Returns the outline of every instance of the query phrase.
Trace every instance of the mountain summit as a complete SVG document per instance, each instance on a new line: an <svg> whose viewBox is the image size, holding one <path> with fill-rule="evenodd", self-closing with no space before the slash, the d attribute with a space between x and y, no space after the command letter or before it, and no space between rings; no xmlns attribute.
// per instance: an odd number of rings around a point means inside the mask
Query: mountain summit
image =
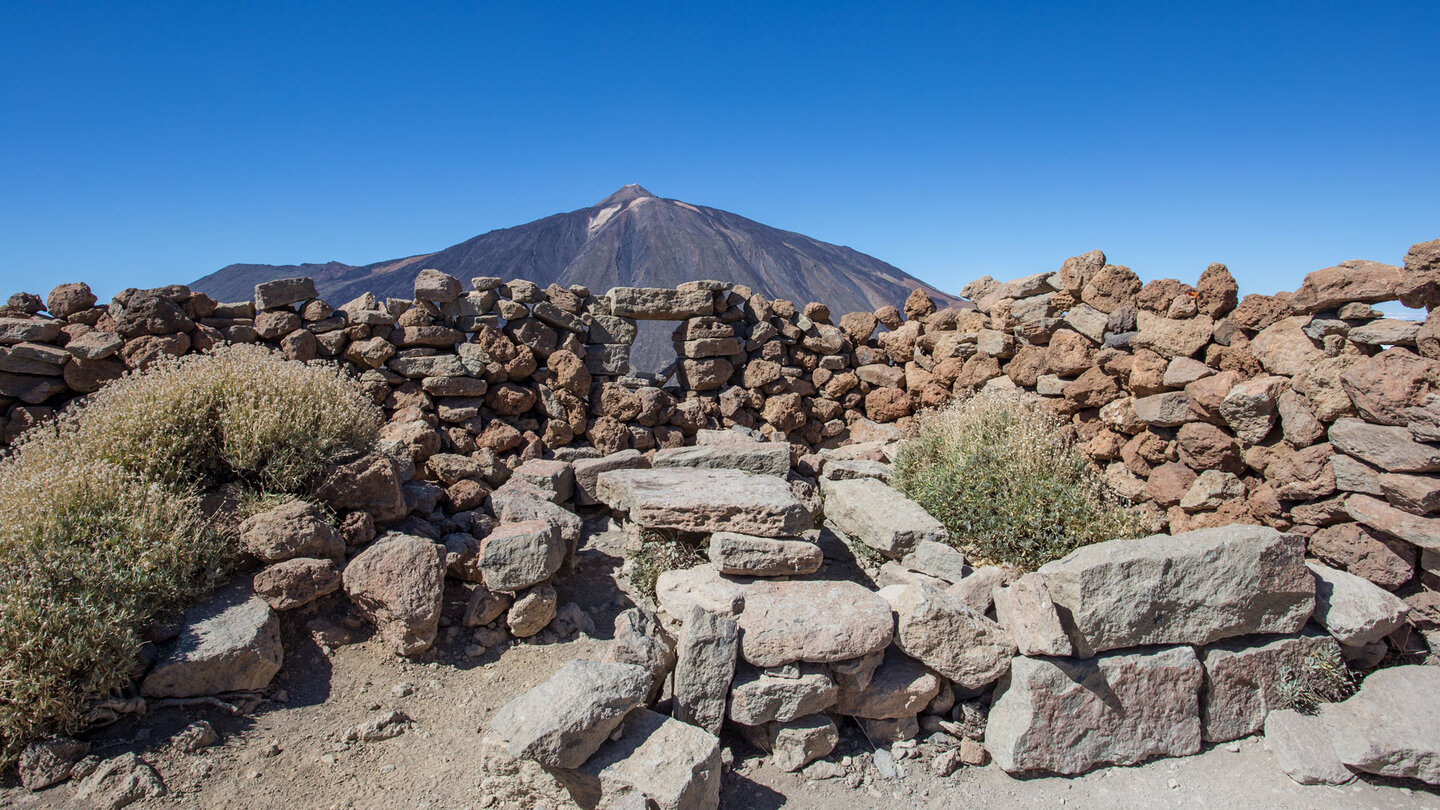
<svg viewBox="0 0 1440 810"><path fill-rule="evenodd" d="M787 299L801 305L814 300L826 304L835 315L902 303L912 289L919 286L945 304L958 301L885 262L852 249L771 227L729 212L657 196L639 185L626 185L593 206L482 234L443 250L359 266L338 263L287 265L233 264L191 283L191 287L224 301L250 299L255 284L277 278L311 276L321 296L336 306L368 291L382 297L410 298L418 271L432 267L467 281L477 276L526 279L542 286L580 284L600 294L614 286L671 287L688 280L717 279L747 286L766 297Z"/></svg>

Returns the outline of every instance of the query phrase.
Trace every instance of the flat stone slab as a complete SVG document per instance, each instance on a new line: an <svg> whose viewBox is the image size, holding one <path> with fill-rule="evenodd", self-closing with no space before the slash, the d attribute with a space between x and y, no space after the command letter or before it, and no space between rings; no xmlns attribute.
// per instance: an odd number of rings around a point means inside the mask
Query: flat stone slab
<svg viewBox="0 0 1440 810"><path fill-rule="evenodd" d="M628 513L631 521L643 527L705 533L727 531L770 537L792 537L810 528L813 522L811 514L792 492L788 483L782 478L726 469L669 468L615 470L599 473L595 492L600 501L614 509Z"/></svg>
<svg viewBox="0 0 1440 810"><path fill-rule="evenodd" d="M1131 653L1112 653L1089 659L1016 657L1006 678L1000 681L988 718L984 743L997 764L1008 773L1035 773L1079 774L1104 764L1127 765L1162 756L1185 756L1199 752L1201 745L1199 695L1204 673L1190 646L1178 646Z"/></svg>
<svg viewBox="0 0 1440 810"><path fill-rule="evenodd" d="M889 604L870 589L849 581L797 581L779 582L761 581L744 587L744 609L739 618L741 658L758 667L773 667L795 662L830 663L859 658L889 645L895 632Z"/></svg>
<svg viewBox="0 0 1440 810"><path fill-rule="evenodd" d="M1315 621L1342 644L1352 647L1358 647L1381 640L1402 624L1410 609L1406 603L1393 594L1358 576L1310 560L1306 563L1316 580L1316 594Z"/></svg>
<svg viewBox="0 0 1440 810"><path fill-rule="evenodd" d="M841 532L890 558L901 558L923 541L949 543L949 531L918 504L879 480L870 478L840 480L822 479L822 490L825 500L825 518Z"/></svg>
<svg viewBox="0 0 1440 810"><path fill-rule="evenodd" d="M758 537L730 532L717 532L712 535L708 550L711 563L724 574L750 576L785 576L809 574L819 570L823 563L823 553L819 545L798 539L779 539Z"/></svg>
<svg viewBox="0 0 1440 810"><path fill-rule="evenodd" d="M789 474L791 451L789 443L773 442L733 441L722 444L700 445L660 449L656 452L652 462L654 468L688 467L707 469L731 469L783 478Z"/></svg>
<svg viewBox="0 0 1440 810"><path fill-rule="evenodd" d="M1292 780L1304 785L1339 785L1354 780L1355 774L1344 766L1335 752L1324 721L1315 715L1287 709L1269 713L1264 722L1265 746L1271 751L1280 767Z"/></svg>
<svg viewBox="0 0 1440 810"><path fill-rule="evenodd" d="M608 293L611 306L611 315L640 320L681 320L712 314L714 310L714 294L709 291L699 290L680 291L675 289L658 288L614 287Z"/></svg>
<svg viewBox="0 0 1440 810"><path fill-rule="evenodd" d="M646 709L639 709L625 719L623 734L618 740L608 742L579 769L555 775L581 807L635 808L657 808L661 810L713 810L718 807L722 776L720 742L718 737L699 728Z"/></svg>
<svg viewBox="0 0 1440 810"><path fill-rule="evenodd" d="M1440 703L1435 698L1440 692L1440 667L1408 665L1377 670L1367 677L1356 694L1344 702L1322 706L1320 713L1339 761L1353 770L1386 776L1417 779L1433 785L1440 785Z"/></svg>
<svg viewBox="0 0 1440 810"><path fill-rule="evenodd" d="M650 675L644 668L629 664L571 660L549 679L517 697L500 709L491 721L490 736L502 744L512 757L535 761L547 767L569 769L580 768L601 747L624 718L644 701L650 689Z"/></svg>
<svg viewBox="0 0 1440 810"><path fill-rule="evenodd" d="M745 725L754 726L772 722L789 722L824 710L832 706L838 698L839 690L833 679L820 666L799 667L792 677L773 675L749 666L742 666L737 671L730 690L728 716L732 721Z"/></svg>
<svg viewBox="0 0 1440 810"><path fill-rule="evenodd" d="M1440 550L1440 519L1423 517L1398 509L1383 501L1363 494L1353 494L1345 501L1346 513L1359 523L1427 549Z"/></svg>
<svg viewBox="0 0 1440 810"><path fill-rule="evenodd" d="M172 647L141 682L141 694L147 697L167 697L182 698L263 689L281 668L283 658L278 619L268 604L244 587L232 586L219 592L208 602L187 612L186 625Z"/></svg>
<svg viewBox="0 0 1440 810"><path fill-rule="evenodd" d="M1227 637L1264 633L1287 634L1298 632L1314 611L1315 585L1304 564L1304 538L1261 526L1231 525L1174 535L1156 535L1136 540L1110 541L1082 547L1064 558L1039 568L1078 657L1091 657L1097 652L1134 646L1168 644L1206 644Z"/></svg>

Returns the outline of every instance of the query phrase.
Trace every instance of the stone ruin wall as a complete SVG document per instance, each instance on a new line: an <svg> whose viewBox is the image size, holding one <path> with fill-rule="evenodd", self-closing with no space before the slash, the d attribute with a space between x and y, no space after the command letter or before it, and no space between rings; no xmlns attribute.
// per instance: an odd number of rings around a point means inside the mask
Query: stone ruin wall
<svg viewBox="0 0 1440 810"><path fill-rule="evenodd" d="M469 286L434 270L420 274L412 301L363 296L336 308L318 299L308 278L259 284L254 301L221 303L181 286L123 291L106 307L82 284L61 284L45 298L20 292L0 312L0 434L5 444L71 401L164 354L199 353L224 341L269 344L294 359L345 363L385 412L384 438L413 457L425 505L452 513L476 508L525 460L683 446L705 428L741 427L792 446L792 461L800 474L817 474L825 447L894 440L923 409L983 390L1034 391L1072 423L1081 445L1117 491L1146 508L1156 531L1181 531L1233 523L1259 523L1306 536L1311 555L1393 590L1419 579L1432 590L1440 583L1440 485L1440 324L1432 313L1423 323L1386 319L1370 305L1391 300L1429 309L1440 303L1440 240L1412 246L1402 267L1355 260L1311 273L1297 292L1237 297L1237 285L1224 265L1211 264L1194 286L1167 278L1147 283L1096 251L1066 260L1059 270L1001 283L985 277L962 290L976 309L939 309L918 289L902 305L835 317L823 305L771 300L731 283L696 281L671 289L616 288L599 297L587 289L476 277ZM639 320L674 320L677 362L666 378L630 376L628 358Z"/></svg>

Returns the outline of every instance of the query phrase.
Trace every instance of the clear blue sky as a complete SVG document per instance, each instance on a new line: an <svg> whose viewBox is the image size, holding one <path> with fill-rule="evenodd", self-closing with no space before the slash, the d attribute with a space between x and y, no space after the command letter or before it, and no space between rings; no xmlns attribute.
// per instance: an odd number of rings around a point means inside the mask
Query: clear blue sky
<svg viewBox="0 0 1440 810"><path fill-rule="evenodd" d="M122 287L188 281L231 262L376 261L447 246L485 231L592 204L626 182L860 249L950 290L985 272L1003 278L1057 268L1064 257L1097 247L1143 276L1194 279L1210 260L1229 263L1247 292L1292 289L1308 271L1354 257L1398 263L1410 243L1440 236L1440 2L777 3L186 3L3 1L0 29L0 290L46 291L56 282L86 279L105 297Z"/></svg>

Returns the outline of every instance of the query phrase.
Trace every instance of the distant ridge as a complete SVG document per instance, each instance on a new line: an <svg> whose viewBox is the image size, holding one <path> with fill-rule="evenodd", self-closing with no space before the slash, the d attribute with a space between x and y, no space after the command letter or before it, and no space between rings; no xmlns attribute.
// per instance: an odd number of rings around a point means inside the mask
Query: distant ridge
<svg viewBox="0 0 1440 810"><path fill-rule="evenodd" d="M189 285L223 301L249 299L257 282L293 276L312 276L321 296L336 306L368 291L380 297L410 298L416 273L431 267L468 281L477 276L526 279L543 286L581 284L600 294L612 286L672 287L687 280L717 279L747 286L767 297L788 299L800 305L816 300L828 306L836 318L847 312L901 304L912 289L921 287L944 304L959 301L885 262L852 249L771 227L727 211L658 197L639 185L626 185L593 206L482 234L443 250L359 266L335 263L289 265L231 264Z"/></svg>

